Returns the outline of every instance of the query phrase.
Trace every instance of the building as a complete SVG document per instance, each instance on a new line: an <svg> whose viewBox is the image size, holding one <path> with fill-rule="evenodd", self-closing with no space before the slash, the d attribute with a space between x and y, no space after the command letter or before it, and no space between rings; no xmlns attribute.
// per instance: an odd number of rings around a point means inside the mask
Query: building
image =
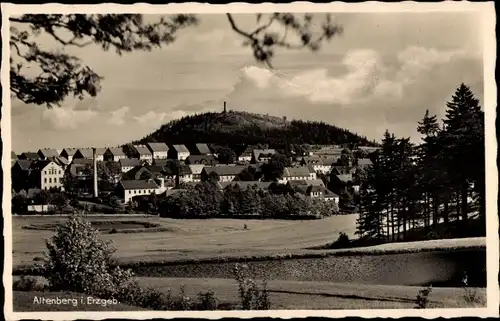
<svg viewBox="0 0 500 321"><path fill-rule="evenodd" d="M88 159L92 160L93 158L93 149L91 148L79 148L75 153L73 157L73 161L76 159ZM104 155L107 150L106 148L96 148L96 160L99 161L104 161Z"/></svg>
<svg viewBox="0 0 500 321"><path fill-rule="evenodd" d="M55 188L59 189L63 188L63 183L64 171L62 167L58 165L52 160L39 160L32 163L31 168L31 173L35 186L43 190L46 190L51 188Z"/></svg>
<svg viewBox="0 0 500 321"><path fill-rule="evenodd" d="M181 183L193 182L193 174L189 165L181 165L179 169L178 178L178 182Z"/></svg>
<svg viewBox="0 0 500 321"><path fill-rule="evenodd" d="M239 157L238 155L238 162L243 163L249 163L252 161L253 155L253 149L251 146L247 146L247 147Z"/></svg>
<svg viewBox="0 0 500 321"><path fill-rule="evenodd" d="M283 172L283 175L279 182L285 184L289 181L292 180L315 180L316 178L316 174L314 170L315 169L310 168L307 166L302 166L300 167L286 167Z"/></svg>
<svg viewBox="0 0 500 321"><path fill-rule="evenodd" d="M122 173L125 173L137 166L140 166L141 164L140 160L136 158L125 158L119 160L120 168Z"/></svg>
<svg viewBox="0 0 500 321"><path fill-rule="evenodd" d="M38 150L39 159L44 160L52 157L56 157L59 156L59 155L55 149L44 148L46 149L42 149Z"/></svg>
<svg viewBox="0 0 500 321"><path fill-rule="evenodd" d="M313 155L311 156L306 156L302 158L301 165L306 166L312 166L313 169L316 173L327 174L331 172L332 168L336 163L339 157L333 156L325 156Z"/></svg>
<svg viewBox="0 0 500 321"><path fill-rule="evenodd" d="M168 158L169 148L166 143L156 142L151 142L146 144L147 147L150 151L152 155L152 159L166 159Z"/></svg>
<svg viewBox="0 0 500 321"><path fill-rule="evenodd" d="M276 152L276 150L272 149L254 149L252 153L252 157L251 161L254 163L267 163Z"/></svg>
<svg viewBox="0 0 500 321"><path fill-rule="evenodd" d="M120 182L117 188L117 192L118 196L124 200L124 203L127 203L135 197L138 196L142 196L154 194L160 194L166 191L162 180L159 180L159 184L150 178L149 180L124 180Z"/></svg>
<svg viewBox="0 0 500 321"><path fill-rule="evenodd" d="M337 204L339 204L340 197L323 186L316 186L312 185L307 188L306 195L307 197L322 199L326 201L331 201Z"/></svg>
<svg viewBox="0 0 500 321"><path fill-rule="evenodd" d="M40 157L37 152L23 152L17 157L21 160L30 160L34 161L40 159Z"/></svg>
<svg viewBox="0 0 500 321"><path fill-rule="evenodd" d="M11 181L12 189L17 192L21 190L28 190L32 185L30 180L31 176L31 172L32 168L31 168L33 161L25 159L21 160L17 160L11 169Z"/></svg>
<svg viewBox="0 0 500 321"><path fill-rule="evenodd" d="M172 159L176 159L181 161L185 161L190 155L189 151L185 145L172 145L168 152L168 158Z"/></svg>
<svg viewBox="0 0 500 321"><path fill-rule="evenodd" d="M12 151L11 152L11 167L15 165L15 164L18 159L18 157L16 153Z"/></svg>
<svg viewBox="0 0 500 321"><path fill-rule="evenodd" d="M214 166L218 164L218 162L214 155L191 155L186 158L185 163L187 165L195 165L199 164L209 166Z"/></svg>
<svg viewBox="0 0 500 321"><path fill-rule="evenodd" d="M366 169L372 165L372 161L370 159L366 158L361 158L357 160L358 166L364 169Z"/></svg>
<svg viewBox="0 0 500 321"><path fill-rule="evenodd" d="M139 160L147 162L148 164L152 164L153 160L153 156L150 150L144 145L134 145L134 148L136 152L136 156Z"/></svg>
<svg viewBox="0 0 500 321"><path fill-rule="evenodd" d="M236 177L240 173L248 167L241 165L236 165L230 166L227 165L223 166L205 166L201 174L201 181L207 181L212 173L217 174L220 182L226 182L233 181Z"/></svg>
<svg viewBox="0 0 500 321"><path fill-rule="evenodd" d="M200 182L201 180L201 174L205 165L201 164L191 164L189 165L188 165L191 171L192 175L192 181L195 182Z"/></svg>
<svg viewBox="0 0 500 321"><path fill-rule="evenodd" d="M197 144L195 144L194 153L196 155L200 155L213 156L213 154L211 150L208 145L209 144L199 143Z"/></svg>
<svg viewBox="0 0 500 321"><path fill-rule="evenodd" d="M60 156L65 158L71 163L75 154L78 150L77 148L65 148L61 151Z"/></svg>
<svg viewBox="0 0 500 321"><path fill-rule="evenodd" d="M113 161L117 162L123 159L127 158L126 154L122 147L109 147L104 154L104 160L109 161Z"/></svg>

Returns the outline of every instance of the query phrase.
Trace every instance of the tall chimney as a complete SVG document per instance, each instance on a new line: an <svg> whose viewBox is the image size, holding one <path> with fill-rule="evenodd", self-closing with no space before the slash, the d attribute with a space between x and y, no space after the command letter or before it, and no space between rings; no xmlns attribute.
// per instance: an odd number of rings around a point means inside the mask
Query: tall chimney
<svg viewBox="0 0 500 321"><path fill-rule="evenodd" d="M94 197L98 198L98 193L97 168L96 149L95 147L92 148L93 154L93 183Z"/></svg>
<svg viewBox="0 0 500 321"><path fill-rule="evenodd" d="M224 101L224 115L227 111L226 106L226 101Z"/></svg>

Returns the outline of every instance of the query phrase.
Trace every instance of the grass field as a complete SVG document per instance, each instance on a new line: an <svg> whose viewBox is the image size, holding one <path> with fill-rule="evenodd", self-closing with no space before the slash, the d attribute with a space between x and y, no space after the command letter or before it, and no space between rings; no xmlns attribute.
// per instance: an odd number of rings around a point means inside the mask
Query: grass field
<svg viewBox="0 0 500 321"><path fill-rule="evenodd" d="M354 236L357 215L343 215L317 220L294 221L280 220L242 220L236 219L182 220L154 217L139 219L146 222L159 223L164 227L168 227L169 231L149 233L121 234L102 234L103 239L114 241L117 250L116 257L123 262L170 260L200 259L221 256L262 255L284 251L291 252L328 243L337 238L340 232L346 232L350 237ZM44 240L49 238L53 235L53 231L34 230L22 229L25 225L50 224L65 221L66 217L12 217L13 233L13 265L32 264L34 258L43 256L43 251L45 247ZM89 220L102 220L109 221L114 219L122 221L128 219L123 217L117 218L105 216L98 218L90 216ZM139 217L129 219L137 221ZM244 229L246 223L248 230Z"/></svg>

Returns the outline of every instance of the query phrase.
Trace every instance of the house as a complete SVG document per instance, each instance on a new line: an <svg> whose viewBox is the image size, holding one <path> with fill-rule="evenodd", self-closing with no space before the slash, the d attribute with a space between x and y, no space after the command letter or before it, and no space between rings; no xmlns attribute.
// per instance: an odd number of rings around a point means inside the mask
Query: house
<svg viewBox="0 0 500 321"><path fill-rule="evenodd" d="M120 165L121 171L121 172L125 173L137 166L140 166L141 164L140 160L136 158L123 158L125 159L121 159L118 161Z"/></svg>
<svg viewBox="0 0 500 321"><path fill-rule="evenodd" d="M247 147L238 158L238 162L241 163L248 163L252 161L253 155L253 149L251 146L247 146Z"/></svg>
<svg viewBox="0 0 500 321"><path fill-rule="evenodd" d="M179 169L178 178L178 183L193 182L193 174L189 165L181 165Z"/></svg>
<svg viewBox="0 0 500 321"><path fill-rule="evenodd" d="M217 174L220 182L226 182L233 181L236 177L240 173L247 168L247 166L241 165L227 165L223 166L205 166L201 174L201 181L207 181L212 173Z"/></svg>
<svg viewBox="0 0 500 321"><path fill-rule="evenodd" d="M336 194L328 189L325 188L323 191L323 197L325 201L329 201L333 202L338 205L340 200L340 196Z"/></svg>
<svg viewBox="0 0 500 321"><path fill-rule="evenodd" d="M92 173L90 169L91 168L90 166L92 165L81 163L76 163L74 162L68 167L69 173L72 177L77 179L80 180L87 180L92 178Z"/></svg>
<svg viewBox="0 0 500 321"><path fill-rule="evenodd" d="M190 156L190 152L189 151L185 145L171 145L171 149L169 147L168 158L172 159L176 159L182 161L186 160L186 158Z"/></svg>
<svg viewBox="0 0 500 321"><path fill-rule="evenodd" d="M349 174L354 174L357 168L353 167L338 165L333 165L332 168L331 172L336 175L340 175L344 174L348 175Z"/></svg>
<svg viewBox="0 0 500 321"><path fill-rule="evenodd" d="M272 149L254 149L252 155L252 160L250 160L254 163L267 163L276 152L276 150Z"/></svg>
<svg viewBox="0 0 500 321"><path fill-rule="evenodd" d="M126 172L122 175L122 180L143 180L147 178L154 178L153 174L148 168L144 166L138 165Z"/></svg>
<svg viewBox="0 0 500 321"><path fill-rule="evenodd" d="M331 201L337 204L339 204L340 197L336 194L330 191L326 188L321 186L311 186L313 185L309 186L306 192L306 196L308 196L312 198L318 198L323 199L326 201Z"/></svg>
<svg viewBox="0 0 500 321"><path fill-rule="evenodd" d="M55 157L48 158L51 160L55 162L55 163L63 168L63 170L65 170L69 164L69 162L66 158L59 156Z"/></svg>
<svg viewBox="0 0 500 321"><path fill-rule="evenodd" d="M151 142L146 144L147 147L150 151L152 155L152 159L167 159L168 157L169 148L166 143L156 142Z"/></svg>
<svg viewBox="0 0 500 321"><path fill-rule="evenodd" d="M46 149L41 149L37 152L39 156L39 158L43 160L47 159L51 157L55 157L59 156L59 155L55 149L44 148Z"/></svg>
<svg viewBox="0 0 500 321"><path fill-rule="evenodd" d="M144 145L134 145L134 148L136 152L135 154L136 156L139 160L147 162L148 164L152 164L153 160L153 156L151 151Z"/></svg>
<svg viewBox="0 0 500 321"><path fill-rule="evenodd" d="M285 183L291 180L311 180L316 179L316 175L313 169L309 167L305 166L300 166L302 167L285 167L282 178L279 181L280 183L287 184Z"/></svg>
<svg viewBox="0 0 500 321"><path fill-rule="evenodd" d="M294 187L302 185L311 186L325 186L324 182L320 179L313 179L311 180L290 180L286 183L291 187L294 188Z"/></svg>
<svg viewBox="0 0 500 321"><path fill-rule="evenodd" d="M214 166L218 164L218 162L214 155L190 155L186 158L185 163L187 165L193 165L200 164L210 166Z"/></svg>
<svg viewBox="0 0 500 321"><path fill-rule="evenodd" d="M200 182L201 180L201 174L205 165L201 164L191 164L189 165L188 165L191 171L192 175L192 181L196 182Z"/></svg>
<svg viewBox="0 0 500 321"><path fill-rule="evenodd" d="M104 154L104 160L109 161L114 161L116 162L122 159L123 159L127 158L126 154L122 147L109 147Z"/></svg>
<svg viewBox="0 0 500 321"><path fill-rule="evenodd" d="M33 161L25 159L21 160L17 160L11 169L11 184L14 191L27 190L31 187L30 174L31 176L31 166Z"/></svg>
<svg viewBox="0 0 500 321"><path fill-rule="evenodd" d="M63 188L63 183L64 171L62 167L58 165L52 160L39 160L32 163L31 168L31 174L34 178L33 181L35 184L35 186L43 190L44 189L56 188L59 189Z"/></svg>
<svg viewBox="0 0 500 321"><path fill-rule="evenodd" d="M211 150L208 145L209 144L199 143L197 144L195 144L194 153L196 155L200 155L213 156L213 154Z"/></svg>
<svg viewBox="0 0 500 321"><path fill-rule="evenodd" d="M81 148L77 150L73 156L73 161L76 159L93 159L93 149L91 148ZM108 150L105 148L96 148L96 161L104 161L104 153Z"/></svg>
<svg viewBox="0 0 500 321"><path fill-rule="evenodd" d="M359 192L359 187L360 187L358 183L354 182L353 175L351 174L342 174L338 175L332 175L330 184L331 184L337 188L335 189L348 188L352 188L355 192Z"/></svg>
<svg viewBox="0 0 500 321"><path fill-rule="evenodd" d="M304 156L301 162L301 165L306 166L312 166L313 170L318 173L327 174L331 171L333 165L336 163L337 159L336 157L322 157L318 155L314 155L310 156Z"/></svg>
<svg viewBox="0 0 500 321"><path fill-rule="evenodd" d="M73 148L64 148L59 155L65 158L71 163L75 154L78 150L79 149Z"/></svg>
<svg viewBox="0 0 500 321"><path fill-rule="evenodd" d="M160 194L166 191L163 184L163 180L159 180L159 184L150 178L149 180L125 180L121 181L117 188L117 195L123 199L126 204L134 197L154 194Z"/></svg>
<svg viewBox="0 0 500 321"><path fill-rule="evenodd" d="M22 152L18 157L19 159L24 160L32 160L32 161L40 159L40 157L37 152Z"/></svg>

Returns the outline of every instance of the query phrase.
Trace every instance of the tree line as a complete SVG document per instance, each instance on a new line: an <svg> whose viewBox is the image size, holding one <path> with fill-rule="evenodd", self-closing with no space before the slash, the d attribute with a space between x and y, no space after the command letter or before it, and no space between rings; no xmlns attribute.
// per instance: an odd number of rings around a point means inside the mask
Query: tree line
<svg viewBox="0 0 500 321"><path fill-rule="evenodd" d="M431 115L427 110L422 120L418 122L417 129L421 135L422 143L418 145L411 142L409 138L399 138L386 131L382 141L382 147L373 160L373 164L365 171L357 201L360 208L360 216L357 223L357 232L361 238L374 238L387 241L392 241L411 238L416 232L431 237L444 233L450 235L473 233L485 236L485 160L484 133L484 113L470 88L462 83L456 90L451 100L447 104L445 118L439 123L436 115ZM479 219L472 219L475 214Z"/></svg>
<svg viewBox="0 0 500 321"><path fill-rule="evenodd" d="M200 183L193 187L189 186L167 197L160 205L160 216L178 218L203 218L230 217L234 218L245 217L287 219L299 218L297 219L320 218L333 215L338 213L338 207L335 203L326 201L322 199L314 199L289 190L280 184L275 183L266 191L256 186L249 186L244 189L235 184L228 185L221 191L215 181L209 180Z"/></svg>

